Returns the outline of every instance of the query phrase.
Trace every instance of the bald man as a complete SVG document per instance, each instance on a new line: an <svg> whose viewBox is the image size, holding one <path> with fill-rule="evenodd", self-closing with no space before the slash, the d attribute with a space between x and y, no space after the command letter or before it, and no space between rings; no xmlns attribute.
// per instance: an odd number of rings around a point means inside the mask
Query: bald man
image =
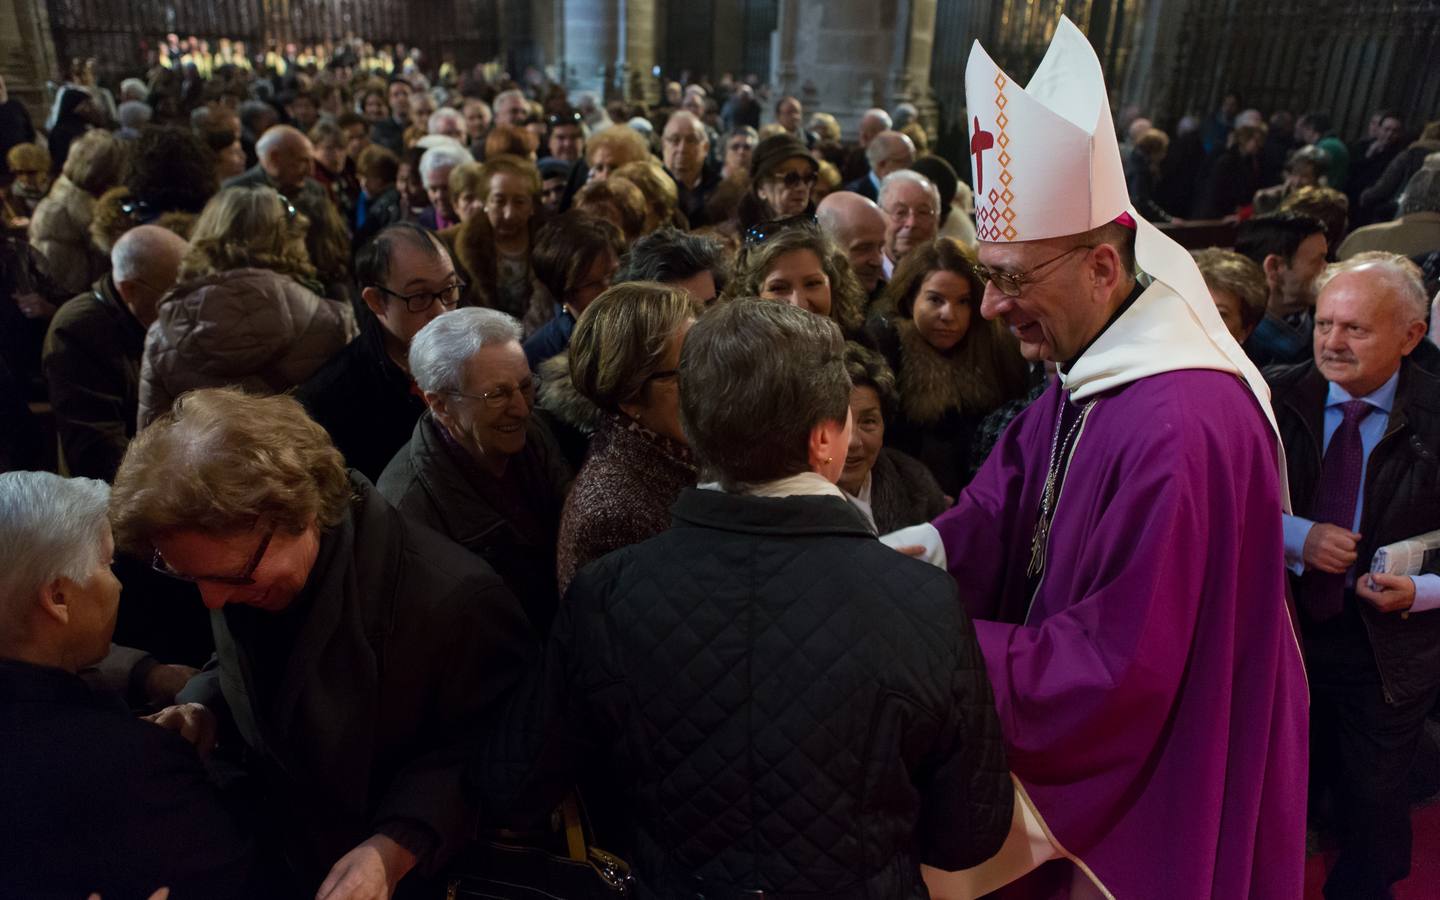
<svg viewBox="0 0 1440 900"><path fill-rule="evenodd" d="M313 178L314 147L306 136L293 127L278 124L266 130L256 142L257 164L240 175L224 182L224 187L271 187L290 201L311 223L306 239L306 245L323 281L328 282L339 273L325 270L324 261L331 253L327 248L350 243L343 218L335 207L326 188Z"/></svg>
<svg viewBox="0 0 1440 900"><path fill-rule="evenodd" d="M916 155L914 146L909 137L896 131L887 130L877 133L866 146L865 155L869 170L867 174L845 185L843 189L859 194L872 200L878 200L880 183L892 172L908 168L914 161Z"/></svg>
<svg viewBox="0 0 1440 900"><path fill-rule="evenodd" d="M112 271L94 283L91 289L62 305L50 323L43 350L43 369L49 388L65 469L69 475L111 480L136 426L140 364L146 330L155 320L159 300L173 285L187 245L181 237L159 226L143 225L126 232L114 245L111 254Z"/></svg>
<svg viewBox="0 0 1440 900"><path fill-rule="evenodd" d="M867 198L849 191L839 191L826 195L817 208L817 217L822 228L845 253L871 300L875 299L885 286L883 267L887 220L879 205Z"/></svg>

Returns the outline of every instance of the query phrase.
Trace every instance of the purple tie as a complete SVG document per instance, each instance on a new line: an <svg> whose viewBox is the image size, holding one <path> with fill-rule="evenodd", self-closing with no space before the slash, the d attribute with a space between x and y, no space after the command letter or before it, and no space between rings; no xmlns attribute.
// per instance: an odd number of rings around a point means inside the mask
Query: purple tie
<svg viewBox="0 0 1440 900"><path fill-rule="evenodd" d="M1363 470L1363 449L1359 426L1361 421L1376 408L1363 400L1352 400L1342 404L1343 420L1332 436L1323 461L1321 480L1312 518L1317 522L1333 523L1349 530L1355 525L1355 509L1361 486ZM1346 573L1332 574L1310 569L1302 578L1301 603L1313 620L1326 621L1342 611Z"/></svg>

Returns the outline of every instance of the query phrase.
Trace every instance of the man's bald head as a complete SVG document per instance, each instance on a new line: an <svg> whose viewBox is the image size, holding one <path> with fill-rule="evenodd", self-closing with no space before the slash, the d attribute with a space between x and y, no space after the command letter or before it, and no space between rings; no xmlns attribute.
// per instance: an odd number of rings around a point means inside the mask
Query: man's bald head
<svg viewBox="0 0 1440 900"><path fill-rule="evenodd" d="M883 251L886 229L886 216L872 200L852 192L838 191L827 195L818 206L816 212L820 225L844 251L849 259L852 267L868 293L873 293L883 275Z"/></svg>
<svg viewBox="0 0 1440 900"><path fill-rule="evenodd" d="M175 283L181 262L188 246L185 240L168 229L153 225L142 225L129 230L116 241L111 250L112 277L118 293L139 321L147 327L155 320L158 301Z"/></svg>
<svg viewBox="0 0 1440 900"><path fill-rule="evenodd" d="M313 145L303 133L290 126L278 125L267 129L256 143L256 152L262 167L283 194L298 191L311 174L314 155Z"/></svg>
<svg viewBox="0 0 1440 900"><path fill-rule="evenodd" d="M872 140L866 150L866 156L871 169L877 178L883 179L892 172L907 168L914 162L915 154L914 146L909 137L898 132L886 130L879 133Z"/></svg>

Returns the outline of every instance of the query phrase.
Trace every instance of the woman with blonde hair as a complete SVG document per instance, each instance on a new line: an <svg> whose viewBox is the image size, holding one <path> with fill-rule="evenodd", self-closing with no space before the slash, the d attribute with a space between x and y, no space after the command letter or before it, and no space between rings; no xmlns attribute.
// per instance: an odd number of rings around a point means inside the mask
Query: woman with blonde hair
<svg viewBox="0 0 1440 900"><path fill-rule="evenodd" d="M645 221L641 231L641 236L647 235L664 226L672 225L683 230L689 230L689 224L679 211L679 195L675 180L666 171L659 161L652 159L629 163L615 170L614 174L634 184L641 192L645 201Z"/></svg>
<svg viewBox="0 0 1440 900"><path fill-rule="evenodd" d="M977 428L985 416L1003 404L1026 394L1027 368L1016 341L999 320L984 320L979 313L985 286L976 271L974 257L955 239L941 238L912 249L901 262L879 303L882 314L867 325L873 342L894 372L900 401L896 415L888 422L884 443L917 458L928 467L947 495L955 498L972 477L971 448Z"/></svg>
<svg viewBox="0 0 1440 900"><path fill-rule="evenodd" d="M73 142L61 173L46 197L36 207L30 226L29 236L32 244L45 258L57 286L71 293L82 292L109 269L108 259L93 245L89 229L99 197L120 181L126 162L126 145L108 132L96 130L86 133Z"/></svg>
<svg viewBox="0 0 1440 900"><path fill-rule="evenodd" d="M579 569L606 554L656 535L670 525L670 508L682 489L695 486L697 474L679 418L678 367L684 340L697 315L697 306L685 290L652 282L632 282L611 287L587 307L576 322L567 356L557 357L543 368L547 376L555 364L569 367L543 382L547 397L560 393L578 395L569 401L594 405L599 421L582 468L575 479L561 517L557 561L561 595Z"/></svg>
<svg viewBox="0 0 1440 900"><path fill-rule="evenodd" d="M617 169L628 163L642 161L651 157L650 148L644 136L627 125L613 125L591 136L586 143L586 163L589 170L588 181L603 181Z"/></svg>
<svg viewBox="0 0 1440 900"><path fill-rule="evenodd" d="M349 341L356 329L349 305L324 298L304 244L308 222L287 200L268 187L224 189L211 200L194 225L175 289L159 303L158 319L148 334L142 362L138 420L141 428L166 411L180 394L196 388L235 385L256 393L278 393L300 384Z"/></svg>
<svg viewBox="0 0 1440 900"><path fill-rule="evenodd" d="M745 232L743 245L736 262L734 276L726 288L724 300L755 297L787 303L835 321L847 339L864 340L865 294L846 257L813 221L783 221L754 225Z"/></svg>
<svg viewBox="0 0 1440 900"><path fill-rule="evenodd" d="M466 840L468 812L456 789L466 729L495 711L535 652L536 639L515 599L484 561L406 521L361 474L349 470L325 431L289 396L256 397L223 388L192 391L130 444L116 477L109 509L117 543L164 575L194 584L211 617L217 657L157 719L199 744L225 719L225 733L238 735L257 807L267 809L277 845L285 847L286 888L269 896L314 896L355 881L394 888L413 867L430 870Z"/></svg>
<svg viewBox="0 0 1440 900"><path fill-rule="evenodd" d="M634 183L611 172L616 177L601 180L593 179L582 187L577 193L572 204L572 209L581 210L612 223L624 237L624 243L627 248L643 235L646 222L646 208L645 195Z"/></svg>

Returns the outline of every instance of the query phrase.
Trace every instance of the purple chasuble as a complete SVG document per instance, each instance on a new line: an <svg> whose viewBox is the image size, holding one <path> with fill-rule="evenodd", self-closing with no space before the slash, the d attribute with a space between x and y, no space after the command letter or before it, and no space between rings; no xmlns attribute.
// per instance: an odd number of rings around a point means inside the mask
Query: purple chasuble
<svg viewBox="0 0 1440 900"><path fill-rule="evenodd" d="M1116 898L1295 900L1303 894L1309 693L1284 597L1283 539L1275 437L1244 381L1223 371L1183 370L1149 376L1100 394L1083 427L1056 505L1044 568L1032 603L1025 578L1059 408L1057 383L1013 422L954 508L936 520L952 573L976 623L1007 744L1010 763L1064 850L1085 863ZM1006 889L1005 896L1055 896L1044 868Z"/></svg>

